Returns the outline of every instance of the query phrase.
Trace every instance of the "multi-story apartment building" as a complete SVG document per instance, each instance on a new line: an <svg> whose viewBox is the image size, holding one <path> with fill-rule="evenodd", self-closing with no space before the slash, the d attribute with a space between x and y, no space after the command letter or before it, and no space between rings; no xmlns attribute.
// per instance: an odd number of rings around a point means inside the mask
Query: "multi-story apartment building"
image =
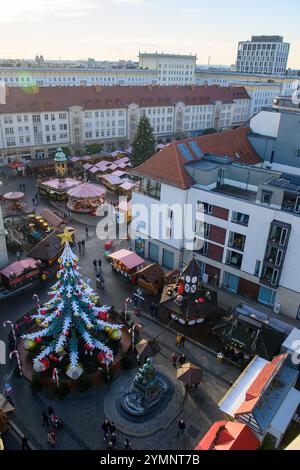
<svg viewBox="0 0 300 470"><path fill-rule="evenodd" d="M249 96L243 88L197 87L107 87L95 86L93 87L41 87L28 92L26 88L6 88L6 104L0 104L0 161L3 165L13 158L43 158L55 153L57 146L68 146L75 150L95 142L103 143L106 150L123 147L129 143L135 134L140 117L144 114L148 116L157 139L162 142L171 141L177 134L183 132L197 134L210 127L220 130L244 123L247 119L250 102Z"/></svg>
<svg viewBox="0 0 300 470"><path fill-rule="evenodd" d="M205 85L210 86L214 85L223 86L243 86L251 98L251 105L249 111L249 118L261 110L264 106L272 106L274 98L277 96L290 96L299 86L299 81L294 77L265 76L265 75L239 73L228 71L220 71L213 69L204 70L202 69L196 69L196 85L201 86Z"/></svg>
<svg viewBox="0 0 300 470"><path fill-rule="evenodd" d="M148 69L143 70L137 69L117 69L113 68L107 69L100 68L66 67L28 67L24 66L16 67L6 67L0 67L0 81L7 86L14 87L23 87L36 86L40 87L59 86L87 86L98 85L111 86L115 85L128 86L136 86L155 85L159 84L159 77L157 71Z"/></svg>
<svg viewBox="0 0 300 470"><path fill-rule="evenodd" d="M197 56L192 54L188 55L172 54L158 53L139 53L139 65L141 69L158 70L159 82L162 86L173 85L188 85L195 84L195 73Z"/></svg>
<svg viewBox="0 0 300 470"><path fill-rule="evenodd" d="M290 44L283 42L283 37L279 36L252 36L251 41L239 41L236 65L236 72L259 74L274 75L285 75L286 73L290 47Z"/></svg>
<svg viewBox="0 0 300 470"><path fill-rule="evenodd" d="M142 165L133 170L134 175L141 180L140 191L133 193L133 217L137 216L135 204L139 215L133 228L140 248L144 242L144 256L163 265L168 269L180 267L182 262L194 254L201 264L203 282L211 284L226 292L273 309L278 312L300 319L300 289L298 281L300 269L299 239L300 227L300 177L285 175L262 168L260 159L248 137L249 129L241 128L213 135L200 137L170 144ZM154 219L149 215L155 206L162 213L161 222L157 215ZM178 227L178 204L180 208L179 217L181 223ZM141 207L148 208L144 213ZM191 231L185 231L188 225Z"/></svg>

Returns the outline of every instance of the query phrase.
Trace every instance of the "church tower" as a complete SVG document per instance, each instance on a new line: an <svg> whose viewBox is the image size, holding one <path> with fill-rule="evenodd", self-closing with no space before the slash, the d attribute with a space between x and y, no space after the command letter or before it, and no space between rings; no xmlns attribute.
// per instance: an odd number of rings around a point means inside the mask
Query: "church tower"
<svg viewBox="0 0 300 470"><path fill-rule="evenodd" d="M55 172L56 176L61 177L65 177L67 173L67 160L66 156L63 152L61 148L58 148L58 150L56 154L55 155L55 160L54 158L55 164Z"/></svg>

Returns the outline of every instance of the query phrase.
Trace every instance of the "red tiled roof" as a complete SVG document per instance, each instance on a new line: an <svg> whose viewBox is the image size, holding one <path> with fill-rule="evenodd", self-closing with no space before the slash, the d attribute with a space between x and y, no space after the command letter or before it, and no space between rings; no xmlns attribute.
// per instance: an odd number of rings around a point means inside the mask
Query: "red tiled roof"
<svg viewBox="0 0 300 470"><path fill-rule="evenodd" d="M187 189L194 183L192 178L186 170L185 165L187 162L177 145L184 143L188 144L189 142L196 141L202 152L220 156L228 156L232 161L246 164L255 165L262 161L248 139L249 128L237 128L239 129L225 131L220 133L216 133L174 142L168 145L144 163L133 170L134 174L151 178L182 189ZM200 160L189 145L188 150L195 161Z"/></svg>
<svg viewBox="0 0 300 470"><path fill-rule="evenodd" d="M164 87L156 86L131 87L115 86L104 87L98 86L82 87L48 87L34 88L30 93L30 88L12 87L6 87L6 104L0 104L0 113L53 111L62 110L66 110L71 106L77 105L81 106L85 109L106 109L121 108L135 102L141 107L166 106L172 105L177 102L182 101L187 105L207 105L214 104L216 100L225 103L232 103L237 99L250 99L250 98L244 87L194 86L168 86Z"/></svg>
<svg viewBox="0 0 300 470"><path fill-rule="evenodd" d="M229 450L257 450L260 444L260 442L250 428L243 424L236 422L220 421L215 423L214 423L210 429L195 449L196 450L201 451L210 450L213 444L213 449L222 451ZM226 428L219 431L221 427L225 427ZM218 439L217 436L218 430L219 432Z"/></svg>
<svg viewBox="0 0 300 470"><path fill-rule="evenodd" d="M259 401L265 388L271 380L277 373L289 355L283 354L276 357L270 363L266 364L258 376L247 391L246 393L245 400L236 412L235 415L247 413L251 412Z"/></svg>

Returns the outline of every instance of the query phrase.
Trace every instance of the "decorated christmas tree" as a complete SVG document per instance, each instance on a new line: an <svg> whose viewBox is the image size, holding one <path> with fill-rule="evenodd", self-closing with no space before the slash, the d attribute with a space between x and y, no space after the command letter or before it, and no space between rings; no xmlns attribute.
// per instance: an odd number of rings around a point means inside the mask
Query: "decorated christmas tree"
<svg viewBox="0 0 300 470"><path fill-rule="evenodd" d="M64 234L60 235L65 246L62 256L58 261L60 265L57 275L57 281L52 287L49 293L50 299L47 303L39 308L32 318L40 325L38 331L23 336L26 342L34 346L40 345L39 351L33 361L34 370L38 372L44 370L49 367L49 361L57 357L66 364L66 374L73 379L78 379L83 372L83 368L80 362L80 355L98 353L98 361L104 366L108 366L113 360L113 351L105 343L104 336L120 340L122 326L118 324L109 324L108 319L109 306L101 307L97 305L98 297L91 287L84 282L79 272L78 259L70 247L71 236L66 229Z"/></svg>

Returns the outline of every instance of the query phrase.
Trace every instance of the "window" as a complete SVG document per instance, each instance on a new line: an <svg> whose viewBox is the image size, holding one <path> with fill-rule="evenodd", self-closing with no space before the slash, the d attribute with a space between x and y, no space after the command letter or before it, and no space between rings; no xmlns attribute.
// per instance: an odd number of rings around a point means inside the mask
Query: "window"
<svg viewBox="0 0 300 470"><path fill-rule="evenodd" d="M211 215L213 210L213 206L207 203L201 202L203 201L198 201L197 204L197 211L200 212L203 210L204 212L204 214Z"/></svg>
<svg viewBox="0 0 300 470"><path fill-rule="evenodd" d="M261 203L266 205L270 205L272 200L272 192L266 191L263 190L262 192Z"/></svg>
<svg viewBox="0 0 300 470"><path fill-rule="evenodd" d="M232 222L238 224L246 226L248 226L249 222L249 215L238 212L233 211L232 214Z"/></svg>
<svg viewBox="0 0 300 470"><path fill-rule="evenodd" d="M209 239L210 235L211 228L210 224L204 223L204 238Z"/></svg>
<svg viewBox="0 0 300 470"><path fill-rule="evenodd" d="M256 262L254 274L255 277L259 277L260 273L261 266L261 262L262 261L258 260Z"/></svg>
<svg viewBox="0 0 300 470"><path fill-rule="evenodd" d="M208 252L208 243L206 242L204 242L201 251L200 249L200 253L204 256L207 256Z"/></svg>
<svg viewBox="0 0 300 470"><path fill-rule="evenodd" d="M239 253L229 250L227 252L226 260L226 264L227 264L236 268L241 268L243 259L243 255Z"/></svg>

